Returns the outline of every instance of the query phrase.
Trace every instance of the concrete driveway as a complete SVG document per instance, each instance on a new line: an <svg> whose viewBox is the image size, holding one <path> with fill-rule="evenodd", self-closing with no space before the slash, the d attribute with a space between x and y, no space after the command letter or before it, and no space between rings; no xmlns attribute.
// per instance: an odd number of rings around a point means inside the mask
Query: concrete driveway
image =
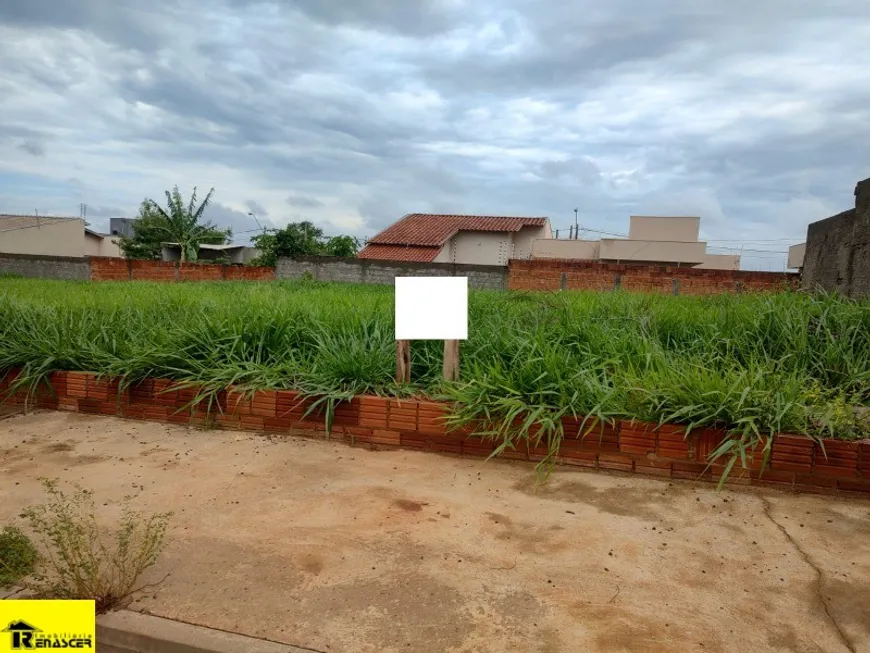
<svg viewBox="0 0 870 653"><path fill-rule="evenodd" d="M556 472L546 486L535 487L531 466L523 463L490 462L403 451L366 451L324 441L211 431L57 412L42 412L0 420L0 524L14 522L21 508L42 500L39 475L80 482L97 493L98 505L132 492L138 508L175 511L168 548L150 580L171 574L159 592L142 598L132 608L184 621L332 653L422 651L489 652L499 651L641 653L682 651L833 653L870 651L870 502L752 491L716 491L709 485L571 471Z"/></svg>

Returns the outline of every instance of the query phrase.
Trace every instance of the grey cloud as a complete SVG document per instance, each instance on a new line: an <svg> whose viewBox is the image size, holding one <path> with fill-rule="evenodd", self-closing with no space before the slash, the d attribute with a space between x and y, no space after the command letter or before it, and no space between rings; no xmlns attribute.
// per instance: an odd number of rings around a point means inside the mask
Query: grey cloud
<svg viewBox="0 0 870 653"><path fill-rule="evenodd" d="M246 207L259 218L268 216L268 210L261 204L254 200L247 200L245 203Z"/></svg>
<svg viewBox="0 0 870 653"><path fill-rule="evenodd" d="M97 206L99 207L87 205L87 218L93 218L122 217L130 214L119 207Z"/></svg>
<svg viewBox="0 0 870 653"><path fill-rule="evenodd" d="M150 52L161 42L164 31L160 21L175 9L175 2L164 2L162 7L138 2L134 0L66 0L59 2L52 0L4 0L0 5L0 23L17 26L38 28L44 27L85 30L109 41L128 47Z"/></svg>
<svg viewBox="0 0 870 653"><path fill-rule="evenodd" d="M249 242L251 237L257 234L260 229L254 219L245 212L233 209L221 203L213 202L207 208L204 215L205 219L222 229L231 228L233 233L233 242L244 244ZM274 226L270 220L258 215L258 221L265 228L270 228Z"/></svg>
<svg viewBox="0 0 870 653"><path fill-rule="evenodd" d="M236 195L210 207L208 217L244 238L257 226L249 216L228 206L245 206L270 224L295 218L294 207L306 219L334 220L339 214L362 215L368 236L409 211L430 211L549 215L558 229L573 224L575 206L585 227L624 233L629 213L701 211L704 225L719 238L800 236L813 212L848 206L853 182L870 174L864 144L870 140L870 80L853 63L870 59L870 47L860 27L870 19L867 3L839 0L823 4L788 0L737 0L727 5L678 0L657 7L634 0L607 3L404 1L269 2L226 0L202 6L189 0L162 0L149 4L87 0L59 4L45 0L0 2L0 20L15 38L28 38L33 57L12 43L0 51L3 96L23 101L14 115L8 101L0 107L0 147L49 142L52 154L38 165L50 166L60 151L86 168L74 174L90 181L115 158L132 158L145 169L181 171L180 186L192 185L212 168L232 177ZM134 207L142 197L142 180L117 177L118 190ZM46 67L38 48L54 48L57 65ZM111 43L113 57L87 47ZM79 49L75 57L62 57L70 44ZM104 202L124 203L114 192ZM69 162L57 178L73 173ZM287 197L276 206L266 199Z"/></svg>
<svg viewBox="0 0 870 653"><path fill-rule="evenodd" d="M557 161L546 161L540 165L539 171L542 176L549 178L565 178L569 180L585 184L596 184L600 182L601 178L601 171L598 165L593 161L586 157L576 157L565 160Z"/></svg>
<svg viewBox="0 0 870 653"><path fill-rule="evenodd" d="M40 157L45 155L45 147L41 144L37 142L33 141L25 141L17 146L19 150L23 151L34 156Z"/></svg>
<svg viewBox="0 0 870 653"><path fill-rule="evenodd" d="M18 143L17 147L30 143L42 143L46 137L45 133L39 130L18 125L5 124L0 126L0 142L9 142Z"/></svg>
<svg viewBox="0 0 870 653"><path fill-rule="evenodd" d="M366 28L422 36L434 34L445 31L457 25L462 17L449 3L442 0L381 0L365 3L354 0L333 0L326 2L319 0L290 0L289 5L298 9L314 20L332 25L353 25Z"/></svg>
<svg viewBox="0 0 870 653"><path fill-rule="evenodd" d="M314 198L302 196L290 196L285 201L288 205L300 208L318 208L324 206L324 203Z"/></svg>

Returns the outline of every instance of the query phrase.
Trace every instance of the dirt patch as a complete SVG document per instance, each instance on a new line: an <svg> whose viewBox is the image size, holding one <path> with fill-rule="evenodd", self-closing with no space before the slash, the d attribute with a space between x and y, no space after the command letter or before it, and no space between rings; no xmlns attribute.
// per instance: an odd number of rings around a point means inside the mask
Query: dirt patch
<svg viewBox="0 0 870 653"><path fill-rule="evenodd" d="M823 582L820 591L826 598L831 605L836 606L831 608L832 615L837 621L854 629L860 630L865 634L870 635L870 584L862 580L858 581L845 574L841 577L829 579Z"/></svg>
<svg viewBox="0 0 870 653"><path fill-rule="evenodd" d="M322 558L315 554L304 554L299 557L298 564L305 572L314 575L320 574L324 566L324 562Z"/></svg>
<svg viewBox="0 0 870 653"><path fill-rule="evenodd" d="M676 615L671 618L664 614L653 612L646 615L639 615L635 612L626 610L615 605L589 606L580 610L580 617L592 624L595 631L593 650L602 653L671 653L678 650L686 650L722 653L723 649L718 635L693 629L690 623Z"/></svg>
<svg viewBox="0 0 870 653"><path fill-rule="evenodd" d="M667 502L656 501L663 497L671 497L684 491L683 487L671 486L669 493L651 491L647 488L621 487L611 487L601 488L583 480L573 480L555 481L544 484L537 483L533 478L520 480L513 488L535 498L567 502L578 502L587 504L612 515L636 517L642 519L655 520L667 511L667 505L660 505Z"/></svg>
<svg viewBox="0 0 870 653"><path fill-rule="evenodd" d="M777 627L776 630L768 635L767 641L770 646L776 650L786 651L790 653L827 653L814 642L801 641L794 628L786 627Z"/></svg>
<svg viewBox="0 0 870 653"><path fill-rule="evenodd" d="M348 630L333 630L336 650L344 650L354 646L355 631L366 633L366 640L379 643L385 650L406 650L418 646L424 638L430 650L445 651L459 647L473 630L474 620L467 610L463 598L448 585L426 574L407 572L399 575L348 582L314 590L305 603L318 609L303 609L297 616L303 622L314 628L322 619L322 609L353 628Z"/></svg>
<svg viewBox="0 0 870 653"><path fill-rule="evenodd" d="M61 442L44 446L41 450L42 453L47 454L66 452L70 452L74 450L74 442Z"/></svg>
<svg viewBox="0 0 870 653"><path fill-rule="evenodd" d="M394 504L401 509L405 511L412 512L418 512L422 511L424 504L420 502L403 499L394 499Z"/></svg>
<svg viewBox="0 0 870 653"><path fill-rule="evenodd" d="M825 497L765 493L771 513L790 538L765 516L758 494L686 483L557 470L548 485L535 487L532 465L488 462L404 451L374 452L316 439L270 438L46 411L0 423L0 524L15 522L22 508L43 500L38 476L56 477L94 489L97 505L133 493L134 507L152 511L174 510L167 551L145 582L171 574L161 590L143 597L133 607L163 616L329 652L357 653L440 652L459 653L556 652L655 653L666 651L850 653L818 598L816 573L793 545L796 541L822 574L819 590L827 599L826 606L856 651L869 650L870 552L865 545L870 526L870 503Z"/></svg>

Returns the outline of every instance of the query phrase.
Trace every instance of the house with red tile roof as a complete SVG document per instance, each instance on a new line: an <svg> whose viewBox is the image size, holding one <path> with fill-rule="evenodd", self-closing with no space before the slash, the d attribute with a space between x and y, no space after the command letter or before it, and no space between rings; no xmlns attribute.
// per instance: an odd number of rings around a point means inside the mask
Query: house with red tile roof
<svg viewBox="0 0 870 653"><path fill-rule="evenodd" d="M358 254L358 258L388 261L437 262L488 265L506 265L509 259L527 259L531 257L532 243L537 239L552 237L549 221L547 217L520 217L423 214L415 213L407 215L369 240L365 248Z"/></svg>

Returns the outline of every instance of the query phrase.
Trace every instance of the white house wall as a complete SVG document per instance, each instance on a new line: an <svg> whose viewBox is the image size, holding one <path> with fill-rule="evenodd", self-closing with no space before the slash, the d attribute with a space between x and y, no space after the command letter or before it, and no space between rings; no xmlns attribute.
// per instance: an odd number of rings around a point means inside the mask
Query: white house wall
<svg viewBox="0 0 870 653"><path fill-rule="evenodd" d="M80 218L60 221L53 221L40 226L0 232L0 252L6 253L57 256L81 257L86 254L84 223Z"/></svg>
<svg viewBox="0 0 870 653"><path fill-rule="evenodd" d="M509 258L520 259L528 259L532 258L533 250L533 245L536 240L546 238L550 235L547 228L541 227L524 227L519 230L521 231L513 233L513 251Z"/></svg>
<svg viewBox="0 0 870 653"><path fill-rule="evenodd" d="M532 247L532 258L539 259L561 259L594 260L599 259L599 253L600 241L561 239L536 239Z"/></svg>
<svg viewBox="0 0 870 653"><path fill-rule="evenodd" d="M451 247L452 239L446 242L439 253L433 261L437 263L452 263L452 251Z"/></svg>
<svg viewBox="0 0 870 653"><path fill-rule="evenodd" d="M84 253L89 256L112 257L121 257L122 253L117 243L118 237L101 237L92 235L85 232L85 242Z"/></svg>
<svg viewBox="0 0 870 653"><path fill-rule="evenodd" d="M646 241L697 242L699 238L700 217L671 217L649 216L630 216L629 240Z"/></svg>
<svg viewBox="0 0 870 653"><path fill-rule="evenodd" d="M507 265L507 261L511 256L512 241L511 234L506 232L486 232L460 231L452 240L452 262L464 264L495 265Z"/></svg>

